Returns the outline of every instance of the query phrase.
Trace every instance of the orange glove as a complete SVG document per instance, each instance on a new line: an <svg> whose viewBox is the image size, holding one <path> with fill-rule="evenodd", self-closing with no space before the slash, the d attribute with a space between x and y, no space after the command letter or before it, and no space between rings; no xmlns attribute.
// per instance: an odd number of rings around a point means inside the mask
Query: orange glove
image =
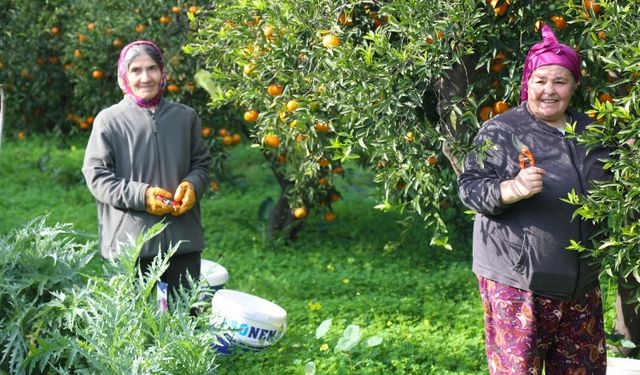
<svg viewBox="0 0 640 375"><path fill-rule="evenodd" d="M177 210L170 214L174 216L179 216L190 210L196 202L197 198L195 189L192 183L188 181L182 181L179 185L176 191L174 200L181 203L177 206Z"/></svg>
<svg viewBox="0 0 640 375"><path fill-rule="evenodd" d="M145 192L145 211L153 215L162 216L172 212L174 212L179 208L170 203L166 203L162 199L157 197L167 198L171 201L172 195L169 191L159 187L148 187Z"/></svg>

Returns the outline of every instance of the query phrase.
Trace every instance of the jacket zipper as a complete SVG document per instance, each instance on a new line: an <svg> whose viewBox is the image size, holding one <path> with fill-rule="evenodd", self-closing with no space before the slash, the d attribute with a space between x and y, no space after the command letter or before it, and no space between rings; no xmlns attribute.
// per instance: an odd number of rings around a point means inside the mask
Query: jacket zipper
<svg viewBox="0 0 640 375"><path fill-rule="evenodd" d="M163 171L161 167L160 156L161 156L160 151L160 144L159 140L158 129L155 117L155 112L147 111L150 118L154 136L154 140L156 152L156 168L157 172L160 176L160 182L164 181ZM162 231L161 236L162 240L160 245L162 246L161 251L163 250L162 248L168 243L167 238L166 229L165 227L165 231ZM164 255L167 252L165 251L161 253ZM158 110L156 107L156 111Z"/></svg>
<svg viewBox="0 0 640 375"><path fill-rule="evenodd" d="M577 175L579 184L580 194L584 194L585 192L582 173L576 164L577 157L576 156L575 145L569 140L565 139L565 143L568 145L571 162L573 168ZM576 297L578 285L581 277L580 257L576 257L576 263L577 275L571 299L574 300ZM582 226L580 222L578 222L578 239L582 241Z"/></svg>

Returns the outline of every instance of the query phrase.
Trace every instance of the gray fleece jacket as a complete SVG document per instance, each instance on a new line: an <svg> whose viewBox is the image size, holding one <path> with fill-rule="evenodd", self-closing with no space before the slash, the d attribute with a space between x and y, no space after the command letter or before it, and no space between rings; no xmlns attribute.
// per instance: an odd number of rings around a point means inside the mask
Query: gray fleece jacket
<svg viewBox="0 0 640 375"><path fill-rule="evenodd" d="M202 140L200 119L194 110L187 106L162 99L154 113L137 105L126 95L119 103L103 110L96 116L86 149L82 171L89 189L97 201L100 249L103 256L107 258L117 257L120 246L163 219L168 225L164 231L144 245L140 257L154 257L159 250L164 251L182 240L177 253L199 252L205 248L199 203L209 183L209 166L211 160L208 149ZM182 180L190 181L196 189L197 202L192 209L180 216L166 215L162 217L149 214L145 210L145 190L150 186L159 186L173 193Z"/></svg>
<svg viewBox="0 0 640 375"><path fill-rule="evenodd" d="M576 207L562 201L573 188L579 194L586 194L593 180L607 180L611 177L603 168L602 159L609 157L609 152L603 148L588 151L573 138L566 137L558 130L534 118L528 111L525 103L485 123L474 140L477 146L489 141L494 144L485 155L471 153L465 161L464 171L458 178L459 196L464 204L477 212L474 223L473 248L473 270L478 275L540 295L565 301L574 299L596 286L600 266L579 252L567 250L571 239L588 244L596 229L593 225L572 216ZM535 165L545 170L542 192L533 196L510 205L501 203L499 185L503 181L515 178L519 171L519 144L525 144L534 155ZM580 134L591 121L586 115L569 110L570 121L576 123L576 132Z"/></svg>

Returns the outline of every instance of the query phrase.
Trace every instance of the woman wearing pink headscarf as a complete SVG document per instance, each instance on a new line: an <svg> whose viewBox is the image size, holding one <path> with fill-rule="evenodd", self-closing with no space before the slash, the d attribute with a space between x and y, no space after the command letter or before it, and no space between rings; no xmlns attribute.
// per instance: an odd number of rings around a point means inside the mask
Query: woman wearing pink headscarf
<svg viewBox="0 0 640 375"><path fill-rule="evenodd" d="M118 63L118 83L123 92L123 99L118 103L101 111L96 118L87 146L82 170L89 189L97 201L100 249L104 258L117 258L123 245L160 221L168 224L165 230L145 244L139 256L140 264L144 272L157 254L166 252L171 246L179 245L177 252L171 259L169 268L161 279L167 283L170 291L179 285L187 286L186 272L197 280L200 270L200 255L205 246L202 228L199 203L208 186L210 157L208 149L202 141L200 119L196 112L188 106L168 101L162 95L165 83L165 67L161 51L153 42L140 40L129 44L122 49Z"/></svg>
<svg viewBox="0 0 640 375"><path fill-rule="evenodd" d="M597 231L590 223L573 217L575 207L563 201L571 191L586 195L594 180L606 180L611 177L603 168L602 160L609 156L608 149L596 148L589 151L574 138L564 135L568 124L580 135L591 121L589 117L570 108L570 101L579 84L581 59L574 49L558 42L549 26L542 26L542 42L533 45L524 61L521 92L521 105L484 123L473 143L480 147L488 142L493 144L486 153L474 152L466 158L464 171L458 179L460 199L470 208L476 211L473 244L473 270L478 278L485 316L485 346L490 374L541 374L544 367L547 375L562 374L606 374L606 350L601 297L598 283L599 265L579 252L566 249L574 242L588 243Z"/></svg>

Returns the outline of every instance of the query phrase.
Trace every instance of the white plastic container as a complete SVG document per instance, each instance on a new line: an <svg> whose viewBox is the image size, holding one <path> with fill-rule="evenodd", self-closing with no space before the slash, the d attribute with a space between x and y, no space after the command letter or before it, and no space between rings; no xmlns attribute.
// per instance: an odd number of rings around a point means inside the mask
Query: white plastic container
<svg viewBox="0 0 640 375"><path fill-rule="evenodd" d="M287 313L283 308L274 303L262 298L243 292L221 288L214 296L212 300L212 323L214 327L228 331L223 337L219 337L220 342L216 345L219 352L226 353L234 346L252 350L261 350L272 345L282 338L287 328Z"/></svg>
<svg viewBox="0 0 640 375"><path fill-rule="evenodd" d="M620 358L608 357L607 362L607 375L640 375L640 360L633 359L627 358Z"/></svg>
<svg viewBox="0 0 640 375"><path fill-rule="evenodd" d="M229 274L226 268L219 264L215 262L205 259L201 259L201 263L200 272L202 279L206 280L207 284L211 289L212 293L224 287L229 278Z"/></svg>

